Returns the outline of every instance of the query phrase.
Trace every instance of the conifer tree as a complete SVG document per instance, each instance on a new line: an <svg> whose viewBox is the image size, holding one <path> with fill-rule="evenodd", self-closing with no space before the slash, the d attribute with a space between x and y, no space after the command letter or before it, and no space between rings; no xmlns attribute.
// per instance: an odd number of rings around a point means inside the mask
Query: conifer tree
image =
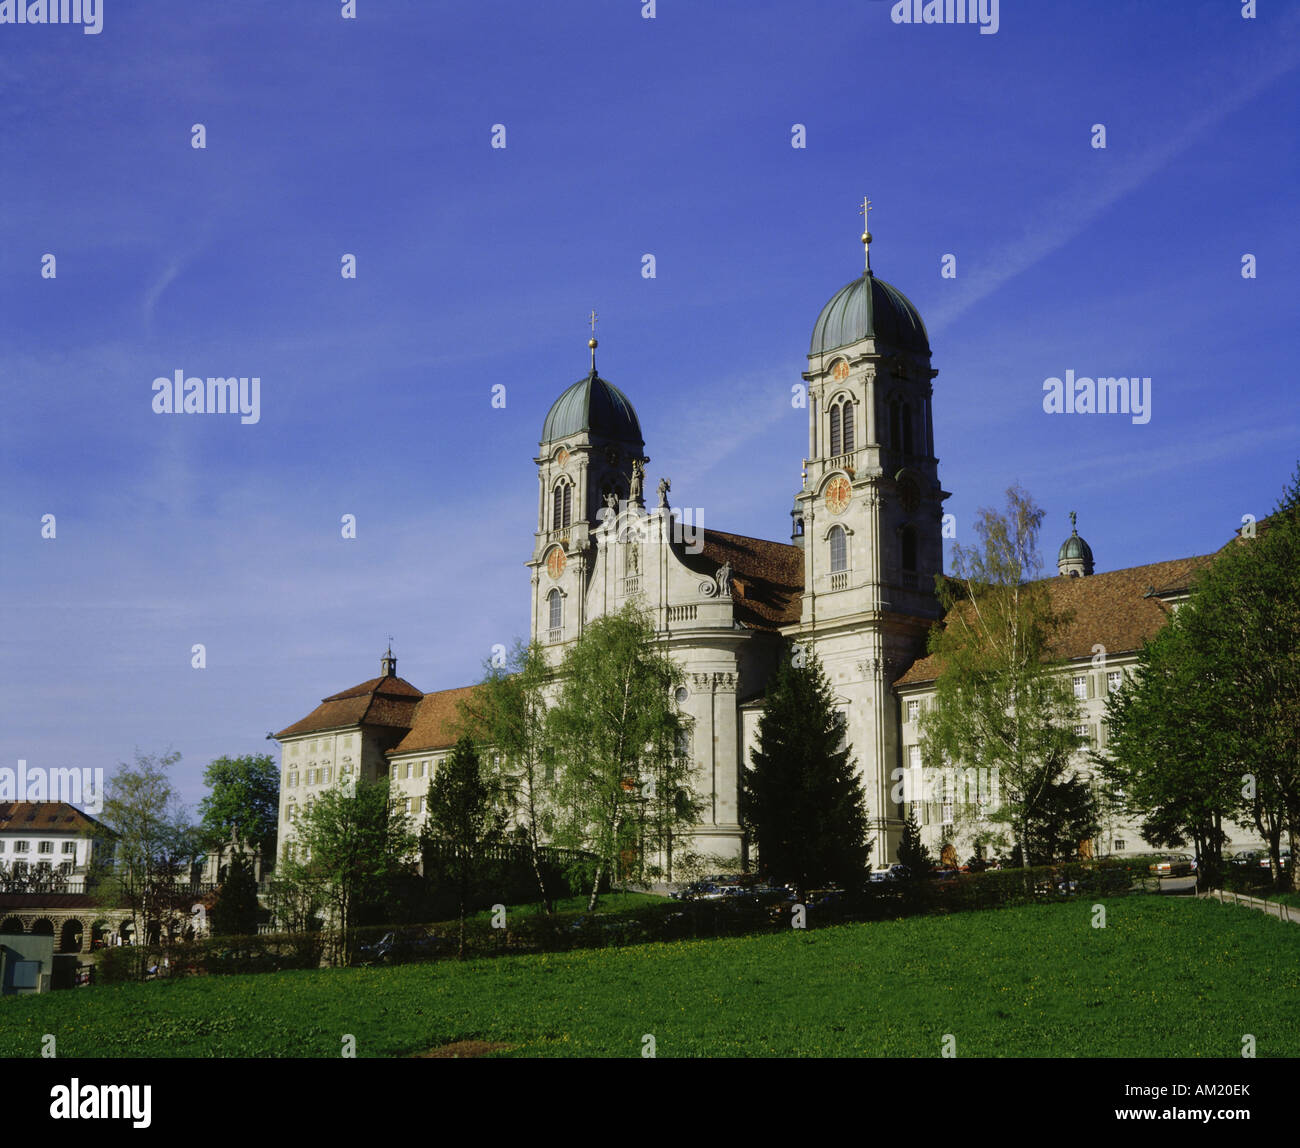
<svg viewBox="0 0 1300 1148"><path fill-rule="evenodd" d="M257 886L250 867L242 856L237 855L231 860L226 876L211 914L211 928L214 935L227 936L247 936L256 933L260 911L257 895Z"/></svg>
<svg viewBox="0 0 1300 1148"><path fill-rule="evenodd" d="M851 890L860 887L866 878L870 851L865 793L845 740L846 718L835 708L831 687L814 652L796 645L779 666L759 724L758 739L742 792L742 812L759 855L760 869L774 879L792 883L800 890L836 883Z"/></svg>
<svg viewBox="0 0 1300 1148"><path fill-rule="evenodd" d="M897 854L899 862L907 867L909 877L922 877L929 874L933 863L928 849L922 839L914 808L909 808Z"/></svg>
<svg viewBox="0 0 1300 1148"><path fill-rule="evenodd" d="M428 791L427 836L452 847L451 869L457 886L459 913L459 956L464 957L465 923L471 886L483 859L484 849L499 840L506 819L498 804L498 795L484 774L472 739L464 734L457 742L448 758L431 780Z"/></svg>

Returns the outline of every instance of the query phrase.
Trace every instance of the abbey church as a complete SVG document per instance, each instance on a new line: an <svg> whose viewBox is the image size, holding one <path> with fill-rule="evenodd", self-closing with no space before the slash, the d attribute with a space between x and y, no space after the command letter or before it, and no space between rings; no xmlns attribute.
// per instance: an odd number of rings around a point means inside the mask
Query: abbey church
<svg viewBox="0 0 1300 1148"><path fill-rule="evenodd" d="M939 478L932 419L935 371L925 325L908 297L870 270L870 234L863 233L866 270L830 296L813 324L806 371L808 439L802 486L794 495L789 542L758 539L692 526L674 510L666 476L647 491L646 448L632 400L596 372L596 339L591 339L591 370L559 395L541 423L536 531L527 562L532 634L556 663L591 621L638 598L687 676L677 702L694 723L688 748L705 813L693 833L697 851L739 859L744 846L739 810L741 779L756 741L764 694L786 640L814 644L847 719L847 734L867 792L875 866L894 862L909 800L932 847L954 826L954 793L899 792L901 771L920 771L918 716L928 703L937 671L926 655L926 633L941 617L932 586L942 567L943 488ZM291 842L293 816L324 786L349 777L388 777L409 811L421 819L429 778L453 744L453 720L471 686L425 694L400 677L390 649L378 677L324 699L313 712L274 735L282 747L280 842ZM1075 531L1061 548L1052 591L1075 616L1062 650L1085 721L1077 730L1091 746L1105 747L1104 700L1135 660L1137 650L1179 604L1204 556L1097 574L1090 547ZM1095 847L1100 854L1139 852L1146 848L1132 828L1106 825Z"/></svg>

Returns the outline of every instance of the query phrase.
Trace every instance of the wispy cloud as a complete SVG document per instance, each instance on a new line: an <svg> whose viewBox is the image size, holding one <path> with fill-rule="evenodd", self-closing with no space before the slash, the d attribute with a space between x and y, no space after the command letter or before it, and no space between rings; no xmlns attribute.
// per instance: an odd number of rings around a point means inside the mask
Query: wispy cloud
<svg viewBox="0 0 1300 1148"><path fill-rule="evenodd" d="M1000 246L1000 258L968 277L953 298L931 309L926 322L932 334L1082 233L1090 223L1124 197L1136 190L1213 128L1234 114L1300 63L1300 56L1289 42L1261 63L1251 80L1219 102L1191 116L1182 129L1152 147L1129 167L1101 183L1091 171L1059 198L1042 203L1020 237Z"/></svg>

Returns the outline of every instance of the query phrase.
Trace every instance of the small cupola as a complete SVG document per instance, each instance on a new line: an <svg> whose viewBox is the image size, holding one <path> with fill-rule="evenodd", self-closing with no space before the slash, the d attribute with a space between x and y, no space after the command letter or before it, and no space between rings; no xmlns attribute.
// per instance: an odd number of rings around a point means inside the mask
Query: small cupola
<svg viewBox="0 0 1300 1148"><path fill-rule="evenodd" d="M1094 560L1092 551L1088 543L1078 535L1076 513L1072 510L1069 515L1072 525L1072 534L1062 545L1058 553L1058 573L1062 576L1075 577L1092 575L1094 571Z"/></svg>
<svg viewBox="0 0 1300 1148"><path fill-rule="evenodd" d="M381 674L385 677L396 677L396 669L397 663L392 651L390 642L385 654L381 660Z"/></svg>

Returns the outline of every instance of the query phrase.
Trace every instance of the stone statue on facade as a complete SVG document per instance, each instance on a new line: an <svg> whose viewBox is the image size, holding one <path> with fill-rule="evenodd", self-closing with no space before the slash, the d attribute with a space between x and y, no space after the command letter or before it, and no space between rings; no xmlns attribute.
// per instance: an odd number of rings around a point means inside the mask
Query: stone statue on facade
<svg viewBox="0 0 1300 1148"><path fill-rule="evenodd" d="M716 579L719 593L725 596L731 594L731 587L732 569L728 561L724 562L717 572Z"/></svg>
<svg viewBox="0 0 1300 1148"><path fill-rule="evenodd" d="M629 492L629 504L636 505L641 504L644 479L644 467L642 459L634 459L632 467L632 474Z"/></svg>

